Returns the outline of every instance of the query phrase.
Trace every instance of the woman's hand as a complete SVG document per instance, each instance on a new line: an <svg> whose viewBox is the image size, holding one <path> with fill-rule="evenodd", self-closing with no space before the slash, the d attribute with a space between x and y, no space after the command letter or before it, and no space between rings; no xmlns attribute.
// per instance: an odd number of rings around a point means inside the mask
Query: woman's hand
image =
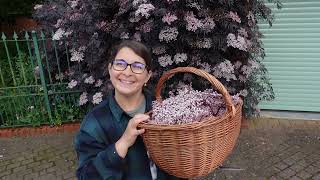
<svg viewBox="0 0 320 180"><path fill-rule="evenodd" d="M145 131L145 129L137 129L138 124L149 119L149 116L144 114L138 114L133 117L133 118L129 120L127 127L121 138L116 142L115 147L120 157L124 158L126 155L129 147L130 147L135 143L137 136L144 133Z"/></svg>

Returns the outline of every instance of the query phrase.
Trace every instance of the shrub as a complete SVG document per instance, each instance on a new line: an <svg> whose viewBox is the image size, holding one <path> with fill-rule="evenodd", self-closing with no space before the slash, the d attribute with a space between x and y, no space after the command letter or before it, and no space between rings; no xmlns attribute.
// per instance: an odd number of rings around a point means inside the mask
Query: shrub
<svg viewBox="0 0 320 180"><path fill-rule="evenodd" d="M54 29L53 40L65 40L71 48L71 69L69 73L70 87L84 91L80 98L80 104L91 102L98 103L102 97L112 88L105 65L109 57L110 50L120 39L133 39L144 43L151 48L156 68L148 87L153 87L163 72L179 66L193 66L204 70L216 76L227 88L231 94L241 93L245 101L244 109L247 116L258 115L257 105L262 100L270 100L275 97L268 76L267 71L261 62L265 55L261 40L262 35L257 24L258 19L267 20L271 26L272 18L271 10L260 0L241 1L233 0L207 0L203 1L187 0L164 0L160 1L152 0L95 0L91 1L79 0L56 0L48 1L41 5L36 5L34 16L41 24L42 29L49 32ZM164 89L164 94L168 94L170 88L174 87L181 81L188 83L192 82L195 88L205 89L210 85L203 79L199 79L189 74L182 74L173 77L169 82L171 86ZM60 53L64 52L65 46L58 46ZM54 67L54 57L51 62Z"/></svg>

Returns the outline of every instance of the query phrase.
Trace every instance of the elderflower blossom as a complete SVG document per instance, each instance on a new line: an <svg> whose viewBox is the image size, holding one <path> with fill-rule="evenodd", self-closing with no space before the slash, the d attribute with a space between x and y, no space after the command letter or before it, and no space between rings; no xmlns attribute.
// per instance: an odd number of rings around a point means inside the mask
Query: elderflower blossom
<svg viewBox="0 0 320 180"><path fill-rule="evenodd" d="M95 104L100 104L98 103L102 102L102 98L103 96L101 92L98 92L94 94L92 99L92 103Z"/></svg>
<svg viewBox="0 0 320 180"><path fill-rule="evenodd" d="M94 76L91 76L87 77L84 81L84 83L89 84L93 84L95 81L96 80L92 77Z"/></svg>
<svg viewBox="0 0 320 180"><path fill-rule="evenodd" d="M86 48L83 46L82 46L77 50L74 49L74 48L70 50L71 54L71 56L70 61L75 62L79 62L83 61L84 57L84 52Z"/></svg>
<svg viewBox="0 0 320 180"><path fill-rule="evenodd" d="M67 1L68 5L69 3L71 8L75 8L78 4L79 0L71 0Z"/></svg>
<svg viewBox="0 0 320 180"><path fill-rule="evenodd" d="M229 60L225 60L227 61L221 62L218 66L217 64L214 68L214 74L217 78L221 78L222 77L226 79L228 81L232 80L230 79L236 80L236 76L234 74L234 67L230 61Z"/></svg>
<svg viewBox="0 0 320 180"><path fill-rule="evenodd" d="M203 25L201 21L202 20L197 19L193 13L194 12L188 12L185 16L185 18L184 18L187 23L186 29L190 31L196 32L195 31L199 28L203 26Z"/></svg>
<svg viewBox="0 0 320 180"><path fill-rule="evenodd" d="M147 3L147 0L134 0L132 3L134 7L135 7L141 4Z"/></svg>
<svg viewBox="0 0 320 180"><path fill-rule="evenodd" d="M205 18L202 22L203 25L202 28L205 32L209 32L214 29L216 25L213 19L211 18Z"/></svg>
<svg viewBox="0 0 320 180"><path fill-rule="evenodd" d="M78 82L75 80L71 80L68 84L68 88L71 89L75 87L76 85L77 87Z"/></svg>
<svg viewBox="0 0 320 180"><path fill-rule="evenodd" d="M178 32L177 28L176 27L170 28L172 27L165 27L165 29L161 30L160 34L159 32L159 37L160 41L164 41L168 42L172 40L177 40Z"/></svg>
<svg viewBox="0 0 320 180"><path fill-rule="evenodd" d="M149 18L150 14L150 12L154 10L156 8L151 4L141 4L135 12L135 16L138 17L140 16L141 17Z"/></svg>
<svg viewBox="0 0 320 180"><path fill-rule="evenodd" d="M241 20L237 13L238 12L234 12L230 11L228 15L227 16L227 17L232 19L232 20L236 22L241 23Z"/></svg>
<svg viewBox="0 0 320 180"><path fill-rule="evenodd" d="M211 48L212 44L212 39L208 38L203 38L205 39L201 39L197 41L196 40L195 46L198 48L207 49Z"/></svg>
<svg viewBox="0 0 320 180"><path fill-rule="evenodd" d="M229 46L240 49L240 50L247 51L248 47L248 41L243 37L239 35L238 36L237 38L236 35L231 33L229 33L227 37L227 46Z"/></svg>
<svg viewBox="0 0 320 180"><path fill-rule="evenodd" d="M158 46L154 48L153 48L152 52L157 55L158 55L162 54L166 52L166 50L165 46Z"/></svg>
<svg viewBox="0 0 320 180"><path fill-rule="evenodd" d="M187 59L187 54L185 53L177 53L174 57L174 62L178 63L182 62L185 62Z"/></svg>
<svg viewBox="0 0 320 180"><path fill-rule="evenodd" d="M168 13L164 16L163 16L162 20L163 22L168 24L171 25L171 23L178 19L176 15L169 13Z"/></svg>
<svg viewBox="0 0 320 180"><path fill-rule="evenodd" d="M52 38L52 40L60 40L63 36L65 34L65 30L64 30L61 28L59 28L55 33Z"/></svg>
<svg viewBox="0 0 320 180"><path fill-rule="evenodd" d="M127 32L122 32L120 35L120 39L129 39L129 33Z"/></svg>
<svg viewBox="0 0 320 180"><path fill-rule="evenodd" d="M137 41L141 42L141 34L136 32L133 36L133 39Z"/></svg>
<svg viewBox="0 0 320 180"><path fill-rule="evenodd" d="M41 4L37 4L34 6L34 10L38 10L42 8L44 6Z"/></svg>
<svg viewBox="0 0 320 180"><path fill-rule="evenodd" d="M86 104L88 101L88 96L87 98L88 93L87 92L83 92L80 96L79 100L79 104L80 106Z"/></svg>
<svg viewBox="0 0 320 180"><path fill-rule="evenodd" d="M104 82L100 79L98 79L95 84L95 87L100 87L103 83Z"/></svg>
<svg viewBox="0 0 320 180"><path fill-rule="evenodd" d="M169 65L172 65L173 63L173 62L170 55L163 55L165 56L160 56L158 59L159 64L163 67L165 67Z"/></svg>
<svg viewBox="0 0 320 180"><path fill-rule="evenodd" d="M226 110L225 104L222 95L216 92L211 89L208 89L202 92L192 89L191 85L189 86L181 85L177 91L177 96L171 93L170 97L166 99L161 102L155 101L152 102L153 112L150 123L157 124L187 124L201 121L211 116L217 117L222 115ZM232 100L233 104L237 104L240 101L239 96L232 96Z"/></svg>

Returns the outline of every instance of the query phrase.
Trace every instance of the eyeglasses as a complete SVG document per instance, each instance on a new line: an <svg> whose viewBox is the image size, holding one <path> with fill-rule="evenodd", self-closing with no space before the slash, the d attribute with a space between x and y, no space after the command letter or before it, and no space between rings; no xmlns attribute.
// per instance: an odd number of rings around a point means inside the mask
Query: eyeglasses
<svg viewBox="0 0 320 180"><path fill-rule="evenodd" d="M124 59L117 59L112 61L112 66L114 70L119 71L124 71L127 67L129 65L132 72L136 74L140 74L144 72L146 68L146 65L142 63L138 62L130 63L132 64L127 63Z"/></svg>

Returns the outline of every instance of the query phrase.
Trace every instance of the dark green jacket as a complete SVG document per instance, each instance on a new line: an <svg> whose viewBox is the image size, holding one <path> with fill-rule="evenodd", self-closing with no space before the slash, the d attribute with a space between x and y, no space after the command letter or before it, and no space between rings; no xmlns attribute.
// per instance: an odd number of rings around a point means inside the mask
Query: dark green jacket
<svg viewBox="0 0 320 180"><path fill-rule="evenodd" d="M151 180L151 174L149 165L149 161L145 147L141 137L139 136L133 146L129 148L127 155L124 159L118 155L115 148L115 144L125 131L128 121L131 117L125 113L115 100L113 91L106 100L101 103L90 112L86 116L82 123L79 131L75 139L75 148L79 159L79 163L77 171L77 177L81 180L93 180L97 179L110 180ZM157 167L157 176L159 180L177 180L178 178L171 176L162 171ZM144 93L146 100L146 112L151 110L152 100L150 93Z"/></svg>

